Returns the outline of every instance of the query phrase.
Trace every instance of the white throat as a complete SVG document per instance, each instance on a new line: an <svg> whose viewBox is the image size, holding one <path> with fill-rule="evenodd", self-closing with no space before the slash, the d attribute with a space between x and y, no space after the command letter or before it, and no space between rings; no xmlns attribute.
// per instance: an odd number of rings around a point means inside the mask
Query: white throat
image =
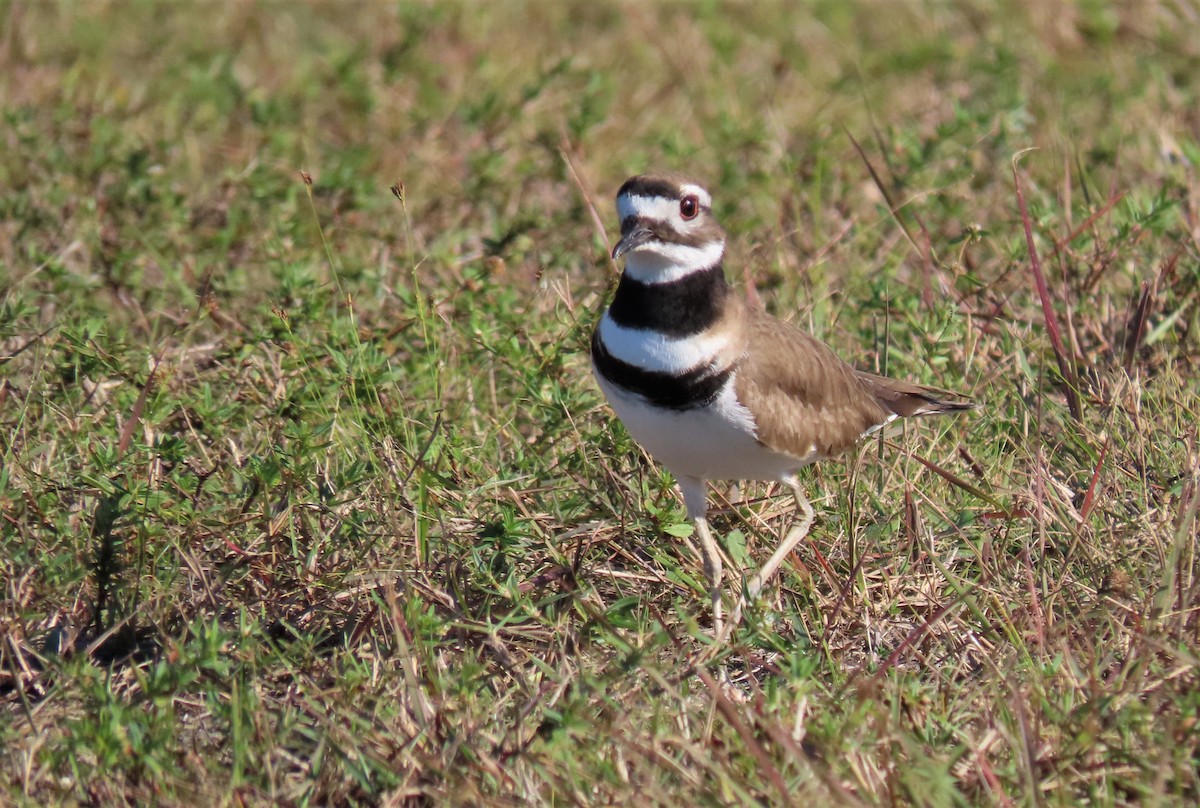
<svg viewBox="0 0 1200 808"><path fill-rule="evenodd" d="M625 273L634 280L649 285L670 283L694 273L712 268L720 263L724 252L724 242L718 241L699 246L665 243L657 243L653 247L635 250L627 255Z"/></svg>

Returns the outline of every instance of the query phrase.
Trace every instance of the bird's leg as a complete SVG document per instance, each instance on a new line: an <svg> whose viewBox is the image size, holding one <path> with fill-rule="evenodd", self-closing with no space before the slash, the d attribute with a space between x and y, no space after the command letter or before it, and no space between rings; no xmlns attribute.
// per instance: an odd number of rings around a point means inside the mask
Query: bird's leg
<svg viewBox="0 0 1200 808"><path fill-rule="evenodd" d="M775 552L746 586L749 596L754 598L776 573L778 569L786 558L807 535L814 519L814 512L799 483L793 476L784 480L792 489L797 506L803 515L800 521L792 526Z"/></svg>
<svg viewBox="0 0 1200 808"><path fill-rule="evenodd" d="M713 617L713 629L715 638L720 639L723 634L723 623L721 589L723 566L719 548L711 533L706 517L701 516L695 519L695 528L700 541L705 573L709 587L709 593Z"/></svg>
<svg viewBox="0 0 1200 808"><path fill-rule="evenodd" d="M760 570L746 585L746 594L739 600L731 618L732 624L736 625L740 619L742 610L748 599L756 597L775 574L786 558L807 535L814 519L814 511L797 479L793 475L783 480L792 490L796 504L804 516L792 526L777 549Z"/></svg>
<svg viewBox="0 0 1200 808"><path fill-rule="evenodd" d="M720 549L713 537L706 518L707 506L705 480L697 478L677 475L676 478L683 497L689 518L693 521L696 534L700 542L704 570L708 585L713 617L714 637L719 639L723 632L723 620L721 590L723 564Z"/></svg>

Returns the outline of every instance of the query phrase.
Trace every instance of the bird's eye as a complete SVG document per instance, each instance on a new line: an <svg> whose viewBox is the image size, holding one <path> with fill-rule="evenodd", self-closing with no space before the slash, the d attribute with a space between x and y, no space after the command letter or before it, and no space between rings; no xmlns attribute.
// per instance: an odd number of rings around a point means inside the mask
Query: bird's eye
<svg viewBox="0 0 1200 808"><path fill-rule="evenodd" d="M680 202L680 214L684 220L690 220L695 218L699 214L700 207L698 198L694 195L690 195L683 198Z"/></svg>

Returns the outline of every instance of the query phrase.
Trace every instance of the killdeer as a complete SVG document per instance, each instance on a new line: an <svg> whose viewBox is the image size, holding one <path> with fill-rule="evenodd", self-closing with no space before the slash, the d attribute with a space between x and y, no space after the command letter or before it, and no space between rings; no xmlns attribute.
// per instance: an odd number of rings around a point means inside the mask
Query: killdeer
<svg viewBox="0 0 1200 808"><path fill-rule="evenodd" d="M672 173L634 176L622 185L615 200L622 234L611 255L627 261L613 300L597 326L591 341L592 370L606 399L634 438L674 475L701 546L716 636L722 636L721 555L707 522L706 480L775 480L790 487L801 515L778 548L746 586L746 594L755 597L810 529L815 514L795 475L805 465L839 454L894 419L968 409L975 406L958 394L861 372L841 360L820 340L748 303L729 286L722 271L726 235L712 214L710 193L693 180Z"/></svg>

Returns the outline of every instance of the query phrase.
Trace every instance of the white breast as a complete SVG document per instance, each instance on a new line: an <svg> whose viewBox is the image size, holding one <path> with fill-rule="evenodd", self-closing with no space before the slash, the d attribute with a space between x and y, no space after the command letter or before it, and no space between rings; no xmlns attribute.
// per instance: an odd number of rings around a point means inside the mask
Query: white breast
<svg viewBox="0 0 1200 808"><path fill-rule="evenodd" d="M683 410L673 410L652 406L643 399L610 384L592 369L606 398L634 439L676 476L713 480L778 480L805 465L806 461L771 451L757 442L753 414L737 401L735 391L736 373L732 375L715 400L705 407Z"/></svg>

